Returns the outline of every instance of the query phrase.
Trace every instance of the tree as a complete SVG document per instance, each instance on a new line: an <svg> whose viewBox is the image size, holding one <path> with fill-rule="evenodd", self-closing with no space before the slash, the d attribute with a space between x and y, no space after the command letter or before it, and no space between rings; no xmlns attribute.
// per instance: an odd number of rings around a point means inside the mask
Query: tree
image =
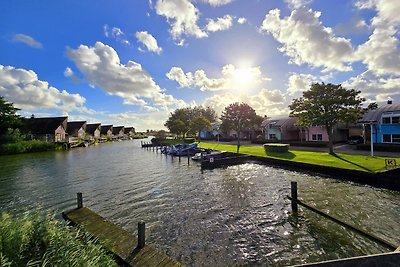
<svg viewBox="0 0 400 267"><path fill-rule="evenodd" d="M237 133L237 152L239 153L240 146L240 142L241 134L242 130L253 128L258 119L257 115L255 111L252 107L245 103L239 103L237 102L226 106L220 118L222 123L220 127L226 131L229 130L235 130Z"/></svg>
<svg viewBox="0 0 400 267"><path fill-rule="evenodd" d="M334 126L340 122L356 122L362 113L362 103L366 100L358 96L362 92L351 89L344 88L340 85L320 83L315 83L311 85L310 90L303 92L303 96L297 99L294 99L289 107L291 111L290 116L299 118L298 125L303 126L320 125L325 127L328 135L329 143L329 153L334 155L333 146Z"/></svg>
<svg viewBox="0 0 400 267"><path fill-rule="evenodd" d="M194 131L198 133L199 141L200 139L200 132L204 129L211 130L211 124L209 120L204 116L197 116L192 119L190 127L192 131Z"/></svg>
<svg viewBox="0 0 400 267"><path fill-rule="evenodd" d="M4 101L4 97L0 96L0 136L2 136L8 132L6 131L10 128L14 129L15 128L19 127L21 124L21 120L20 116L15 113L20 109L14 107L13 103L10 103L5 100Z"/></svg>
<svg viewBox="0 0 400 267"><path fill-rule="evenodd" d="M210 122L215 122L217 118L216 113L212 108L208 107L205 108L201 106L194 107L190 107L177 109L171 113L168 119L164 125L168 128L171 133L182 134L183 139L187 133L193 131L194 123L192 123L195 118L202 117L206 119Z"/></svg>

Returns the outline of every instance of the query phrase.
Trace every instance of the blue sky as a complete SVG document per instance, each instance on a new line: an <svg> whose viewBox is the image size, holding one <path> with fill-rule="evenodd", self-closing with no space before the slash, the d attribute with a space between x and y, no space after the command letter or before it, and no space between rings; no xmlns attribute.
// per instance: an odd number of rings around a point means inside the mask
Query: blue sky
<svg viewBox="0 0 400 267"><path fill-rule="evenodd" d="M248 102L260 115L275 117L288 116L287 106L314 82L340 83L346 87L360 90L367 101L383 104L390 98L395 102L400 102L400 49L399 44L400 0L338 0L334 1L300 0L179 0L49 1L4 0L0 2L0 94L21 109L21 115L50 116L68 115L70 120L86 120L90 123L99 122L106 124L133 126L138 130L161 129L170 112L177 108L193 105L211 106L220 112L229 104L238 101Z"/></svg>

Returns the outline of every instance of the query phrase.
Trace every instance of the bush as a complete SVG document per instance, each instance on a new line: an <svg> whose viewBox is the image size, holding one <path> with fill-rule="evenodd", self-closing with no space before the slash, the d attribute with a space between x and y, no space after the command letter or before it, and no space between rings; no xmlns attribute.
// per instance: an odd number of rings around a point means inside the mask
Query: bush
<svg viewBox="0 0 400 267"><path fill-rule="evenodd" d="M284 153L289 151L289 144L271 143L267 143L269 144L264 144L263 146L266 153L267 154L271 152L273 152Z"/></svg>
<svg viewBox="0 0 400 267"><path fill-rule="evenodd" d="M8 214L3 213L0 218L0 265L3 266L117 266L111 256L107 254L106 249L92 237L81 231L77 230L59 222L52 218L39 215L31 215L27 214L22 217L14 217Z"/></svg>
<svg viewBox="0 0 400 267"><path fill-rule="evenodd" d="M16 154L33 152L37 152L55 150L57 146L53 143L51 143L43 141L36 140L33 140L29 141L22 141L15 143L0 144L0 154L5 155L12 154Z"/></svg>

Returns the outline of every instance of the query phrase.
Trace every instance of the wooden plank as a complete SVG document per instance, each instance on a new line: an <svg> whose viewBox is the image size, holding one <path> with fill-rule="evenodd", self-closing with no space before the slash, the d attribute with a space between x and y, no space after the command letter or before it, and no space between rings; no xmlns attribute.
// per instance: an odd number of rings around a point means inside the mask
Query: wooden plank
<svg viewBox="0 0 400 267"><path fill-rule="evenodd" d="M163 253L148 245L141 249L137 248L137 237L120 227L108 221L88 208L83 208L76 209L63 213L64 219L69 221L78 226L82 227L87 232L103 242L107 249L114 253L119 258L123 260L128 266L161 266L170 267L174 266L178 267L183 266L182 264Z"/></svg>

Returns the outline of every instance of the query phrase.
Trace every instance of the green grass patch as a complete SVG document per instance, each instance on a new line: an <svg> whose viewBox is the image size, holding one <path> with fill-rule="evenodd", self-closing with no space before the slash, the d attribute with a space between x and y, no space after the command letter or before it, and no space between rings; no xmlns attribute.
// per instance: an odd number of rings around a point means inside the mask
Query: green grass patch
<svg viewBox="0 0 400 267"><path fill-rule="evenodd" d="M0 144L0 155L4 155L17 154L23 153L38 152L56 150L58 146L54 143L36 140L30 140L28 141L21 141L13 143Z"/></svg>
<svg viewBox="0 0 400 267"><path fill-rule="evenodd" d="M287 153L271 152L266 155L263 146L240 146L240 153L245 154L269 158L312 164L333 167L354 170L368 172L377 172L386 170L385 158L381 157L374 157L359 155L340 154L332 155L326 152L313 152L309 151L289 150ZM201 142L199 146L206 149L213 149L231 152L236 152L236 145ZM395 159L399 162L400 158Z"/></svg>
<svg viewBox="0 0 400 267"><path fill-rule="evenodd" d="M103 247L93 238L83 232L70 227L52 218L36 214L32 215L27 214L23 216L17 217L4 213L0 216L0 266L118 266Z"/></svg>

